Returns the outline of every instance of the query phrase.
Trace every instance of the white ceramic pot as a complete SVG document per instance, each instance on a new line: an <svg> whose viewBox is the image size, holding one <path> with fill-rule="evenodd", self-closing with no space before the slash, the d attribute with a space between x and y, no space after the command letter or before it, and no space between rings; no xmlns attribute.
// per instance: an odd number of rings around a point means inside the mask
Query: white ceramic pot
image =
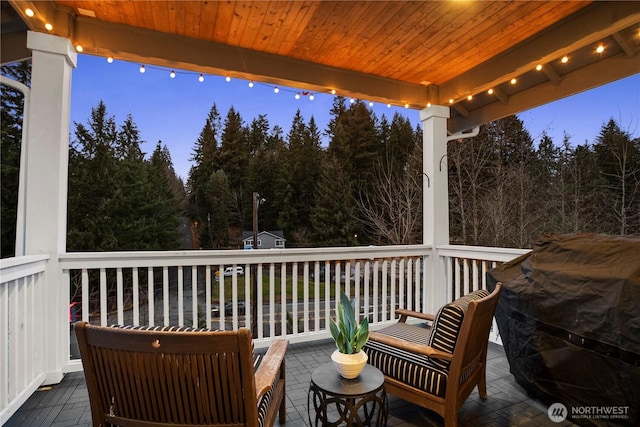
<svg viewBox="0 0 640 427"><path fill-rule="evenodd" d="M337 349L331 354L331 359L342 377L349 379L356 378L364 368L367 362L368 358L367 354L362 349L359 353L353 354L348 354L340 353Z"/></svg>

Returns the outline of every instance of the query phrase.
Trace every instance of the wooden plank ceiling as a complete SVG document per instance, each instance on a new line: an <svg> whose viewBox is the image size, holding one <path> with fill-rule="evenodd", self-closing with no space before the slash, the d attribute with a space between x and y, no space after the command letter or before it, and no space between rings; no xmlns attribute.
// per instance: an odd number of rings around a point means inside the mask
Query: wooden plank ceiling
<svg viewBox="0 0 640 427"><path fill-rule="evenodd" d="M53 24L52 32L83 46L85 53L162 66L248 79L319 92L336 90L337 94L422 109L429 103L453 106L450 130L458 131L639 72L640 66L636 54L640 46L640 2L537 1L234 1L132 1L56 0L41 2L9 1L31 30L44 31L45 20ZM29 6L37 13L32 19L23 13ZM605 53L595 54L598 43L606 47ZM559 61L565 54L571 58L565 65ZM534 71L537 64L544 66L540 71Z"/></svg>

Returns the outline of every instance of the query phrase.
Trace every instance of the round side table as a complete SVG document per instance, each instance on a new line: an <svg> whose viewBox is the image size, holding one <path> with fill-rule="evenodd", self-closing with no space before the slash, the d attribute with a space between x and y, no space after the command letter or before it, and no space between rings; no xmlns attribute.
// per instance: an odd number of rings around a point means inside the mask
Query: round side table
<svg viewBox="0 0 640 427"><path fill-rule="evenodd" d="M338 372L332 363L328 362L320 366L313 372L308 394L308 406L309 422L311 426L319 426L334 427L342 425L347 426L386 426L387 414L386 392L384 388L384 376L381 371L373 366L367 364L358 377L354 379L345 379ZM313 412L315 419L311 416Z"/></svg>

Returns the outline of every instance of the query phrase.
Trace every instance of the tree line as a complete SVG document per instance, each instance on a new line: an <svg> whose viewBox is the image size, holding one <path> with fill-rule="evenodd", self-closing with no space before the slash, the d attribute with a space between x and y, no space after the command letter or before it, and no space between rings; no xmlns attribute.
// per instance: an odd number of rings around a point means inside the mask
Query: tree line
<svg viewBox="0 0 640 427"><path fill-rule="evenodd" d="M247 123L233 106L223 117L214 102L192 149L192 165L185 184L175 173L168 148L159 140L150 156L141 151L140 133L131 114L119 125L101 100L92 108L86 124L74 123L70 139L67 250L219 249L241 247L241 231L252 229L254 191L264 201L258 206L259 230L283 230L289 247L373 245L421 243L422 233L422 130L400 114L379 117L360 100L349 104L343 97L335 97L327 129L319 130L313 117L306 122L298 110L287 134L261 114ZM441 166L448 168L451 243L528 248L540 234L586 232L617 234L640 234L640 139L633 138L612 119L604 125L592 144L573 145L567 135L559 145L545 134L537 144L515 115L482 126L478 137L450 142ZM13 255L22 112L20 95L9 87L2 86L2 257ZM2 73L28 84L30 71L28 62L2 67ZM328 142L326 147L321 144L323 133Z"/></svg>

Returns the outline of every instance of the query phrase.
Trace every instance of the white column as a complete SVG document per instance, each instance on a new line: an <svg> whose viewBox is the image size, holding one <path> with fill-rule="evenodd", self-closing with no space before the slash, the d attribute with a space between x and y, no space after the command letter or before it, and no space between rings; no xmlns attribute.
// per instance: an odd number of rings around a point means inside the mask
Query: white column
<svg viewBox="0 0 640 427"><path fill-rule="evenodd" d="M433 313L442 305L447 302L446 280L443 267L438 258L437 245L444 245L449 244L448 178L446 157L447 149L447 120L450 116L449 108L441 106L432 106L420 111L420 119L423 124L423 244L431 246L430 258L426 265L427 269L424 286L428 291L429 296L426 311Z"/></svg>
<svg viewBox="0 0 640 427"><path fill-rule="evenodd" d="M32 52L31 97L27 129L26 160L25 186L19 190L25 195L25 218L24 245L26 254L50 254L44 279L46 283L46 295L37 296L46 300L42 314L43 335L48 351L46 358L46 383L56 383L62 379L62 366L68 353L69 332L68 317L68 285L63 282L58 262L58 254L66 251L67 195L71 81L72 69L76 67L77 55L70 41L64 38L28 31L27 46Z"/></svg>

